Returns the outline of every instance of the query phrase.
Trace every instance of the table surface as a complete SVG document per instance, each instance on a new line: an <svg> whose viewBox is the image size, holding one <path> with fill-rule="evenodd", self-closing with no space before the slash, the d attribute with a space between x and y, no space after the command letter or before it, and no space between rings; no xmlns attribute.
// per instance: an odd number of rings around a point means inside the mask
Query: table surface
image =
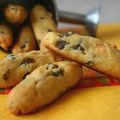
<svg viewBox="0 0 120 120"><path fill-rule="evenodd" d="M119 23L120 21L120 17L119 13L120 9L120 0L56 0L58 8L61 10L72 12L79 13L86 13L90 10L95 7L100 3L101 5L101 14L100 23Z"/></svg>

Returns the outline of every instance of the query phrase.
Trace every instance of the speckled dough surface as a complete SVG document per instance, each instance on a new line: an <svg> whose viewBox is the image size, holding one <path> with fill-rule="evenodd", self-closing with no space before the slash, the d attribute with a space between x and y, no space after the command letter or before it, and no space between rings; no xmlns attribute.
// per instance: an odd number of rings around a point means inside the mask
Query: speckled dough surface
<svg viewBox="0 0 120 120"><path fill-rule="evenodd" d="M114 48L109 44L108 44L103 41L92 37L86 36L82 36L78 34L70 32L66 33L55 33L51 32L47 34L44 39L45 39L42 44L46 47L50 49L59 54L63 55L63 56L75 61L79 62L90 68L94 69L98 71L114 77L118 79L120 79L120 51Z"/></svg>
<svg viewBox="0 0 120 120"><path fill-rule="evenodd" d="M64 92L68 89L72 87L80 80L82 71L81 65L77 63L69 61L63 61L59 62L49 63L48 64L41 66L36 69L29 75L19 84L12 90L8 98L8 107L11 113L18 115L19 114L25 114L34 111L39 108L46 105L46 104L50 103L54 100Z"/></svg>
<svg viewBox="0 0 120 120"><path fill-rule="evenodd" d="M34 50L35 50L36 46L37 46L36 43L34 35L31 27L27 26L25 26L21 29L20 36L19 34L18 40L15 45L14 45L12 49L12 53L15 54L24 52L28 52Z"/></svg>
<svg viewBox="0 0 120 120"><path fill-rule="evenodd" d="M4 49L6 51L8 51L8 48L12 45L13 37L13 33L12 29L4 24L0 24L0 47Z"/></svg>
<svg viewBox="0 0 120 120"><path fill-rule="evenodd" d="M0 62L0 88L4 88L12 86L15 86L17 84L26 77L26 75L30 73L36 68L41 65L45 64L49 62L53 62L54 60L52 56L48 53L40 51L31 51L33 52L20 53L16 55L11 54L7 56L2 60Z"/></svg>

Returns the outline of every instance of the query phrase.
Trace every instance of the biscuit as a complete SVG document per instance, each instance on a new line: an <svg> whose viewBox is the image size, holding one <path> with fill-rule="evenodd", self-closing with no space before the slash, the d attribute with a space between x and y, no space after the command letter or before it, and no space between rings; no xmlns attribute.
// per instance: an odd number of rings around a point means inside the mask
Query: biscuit
<svg viewBox="0 0 120 120"><path fill-rule="evenodd" d="M49 13L44 7L40 5L36 5L32 10L31 12L31 16L30 18L34 33L38 44L40 49L42 49L41 42L41 41L46 34L47 33L51 31L56 31L56 25L52 17Z"/></svg>
<svg viewBox="0 0 120 120"><path fill-rule="evenodd" d="M15 54L23 52L28 52L34 50L35 50L35 49L37 45L36 44L34 35L32 30L29 26L25 26L21 29L20 36L19 34L18 40L14 46L13 45L12 53Z"/></svg>
<svg viewBox="0 0 120 120"><path fill-rule="evenodd" d="M4 11L4 14L7 20L11 23L16 24L20 24L24 22L27 17L28 14L26 9L21 5L12 4L8 4Z"/></svg>
<svg viewBox="0 0 120 120"><path fill-rule="evenodd" d="M21 53L14 55L15 54L11 54L5 57L5 58L0 61L0 88L5 88L9 87L14 86L24 79L26 76L26 75L30 73L39 66L42 65L43 65L49 62L53 62L54 60L52 56L48 53L40 51L30 51L32 52Z"/></svg>
<svg viewBox="0 0 120 120"><path fill-rule="evenodd" d="M86 36L82 36L78 34L70 32L66 33L55 33L51 32L47 34L44 39L45 39L42 44L48 48L61 55L72 60L79 62L88 67L100 72L111 76L115 78L120 79L120 51L114 48L109 44L108 44L103 41L92 37Z"/></svg>
<svg viewBox="0 0 120 120"><path fill-rule="evenodd" d="M11 113L15 114L16 115L22 114L26 114L34 111L50 103L58 97L67 90L74 86L80 80L82 71L81 65L77 63L69 61L60 61L62 62L57 62L49 63L40 67L36 69L29 75L19 84L14 88L12 90L8 98L8 107Z"/></svg>
<svg viewBox="0 0 120 120"><path fill-rule="evenodd" d="M4 49L6 51L8 51L8 49L11 45L13 40L13 31L11 30L12 29L7 26L3 24L0 24L0 47Z"/></svg>

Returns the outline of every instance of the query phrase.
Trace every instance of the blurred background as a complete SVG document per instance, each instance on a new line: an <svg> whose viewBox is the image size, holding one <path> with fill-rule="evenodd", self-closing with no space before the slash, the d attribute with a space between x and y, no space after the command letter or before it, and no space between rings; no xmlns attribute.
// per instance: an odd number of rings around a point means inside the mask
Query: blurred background
<svg viewBox="0 0 120 120"><path fill-rule="evenodd" d="M101 14L100 23L119 23L120 21L120 0L56 0L58 8L61 10L72 12L77 13L81 13L85 14L90 10L97 6L97 5L101 4Z"/></svg>

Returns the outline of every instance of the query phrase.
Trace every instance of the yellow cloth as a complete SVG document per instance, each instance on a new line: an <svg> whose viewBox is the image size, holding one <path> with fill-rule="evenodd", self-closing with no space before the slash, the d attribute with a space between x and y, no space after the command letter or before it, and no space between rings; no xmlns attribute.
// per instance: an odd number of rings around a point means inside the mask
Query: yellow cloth
<svg viewBox="0 0 120 120"><path fill-rule="evenodd" d="M0 119L3 120L120 120L120 86L116 86L114 87L101 87L95 88L81 89L72 90L70 91L65 94L60 98L53 103L37 112L35 114L31 114L23 116L15 116L9 113L8 109L7 111L6 101L7 95L1 95L0 98Z"/></svg>
<svg viewBox="0 0 120 120"><path fill-rule="evenodd" d="M47 106L34 114L27 115L23 116L17 116L17 117L9 113L9 112L7 109L7 105L6 101L7 95L0 95L0 120L120 120L120 86L117 86L113 87L99 87L86 89L74 89L68 92L61 97L53 103L48 106ZM98 28L98 37L108 42L108 43L112 43L118 47L119 49L120 47L120 24L112 24L114 25L109 24L101 25ZM1 51L0 56L5 55L6 54L2 52Z"/></svg>
<svg viewBox="0 0 120 120"><path fill-rule="evenodd" d="M103 24L98 26L98 30L97 37L103 40L108 43L113 44L111 45L118 47L116 48L120 49L120 24Z"/></svg>

